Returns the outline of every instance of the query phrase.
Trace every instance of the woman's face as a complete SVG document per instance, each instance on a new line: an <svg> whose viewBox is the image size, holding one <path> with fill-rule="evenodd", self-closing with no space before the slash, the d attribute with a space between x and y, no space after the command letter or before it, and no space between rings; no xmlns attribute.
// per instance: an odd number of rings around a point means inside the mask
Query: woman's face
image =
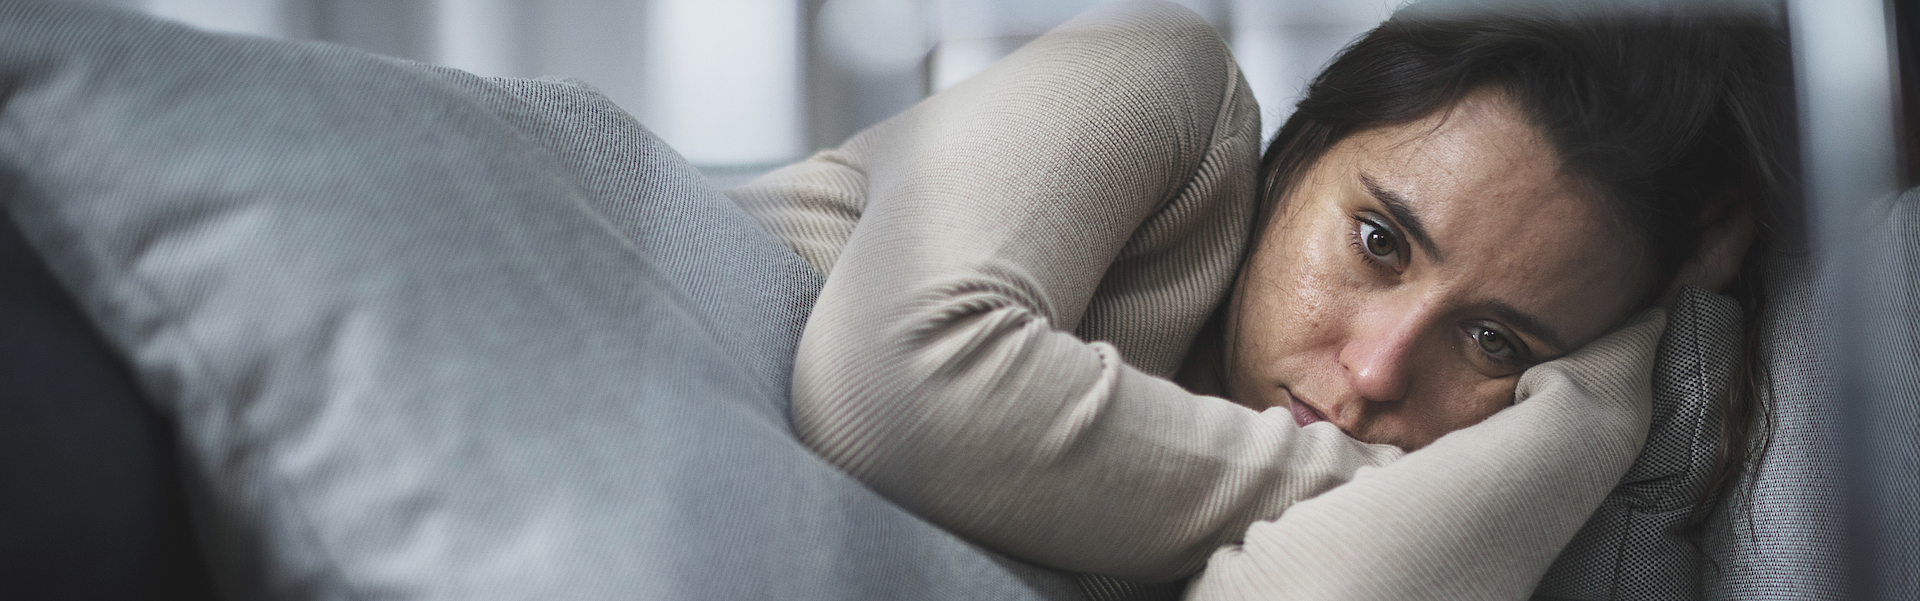
<svg viewBox="0 0 1920 601"><path fill-rule="evenodd" d="M1497 90L1472 93L1449 113L1351 135L1319 159L1293 187L1253 252L1230 309L1227 395L1256 409L1287 407L1301 425L1327 420L1359 440L1416 449L1453 430L1472 425L1509 405L1521 371L1593 341L1623 319L1649 285L1640 255L1624 227L1609 217L1574 178L1562 173L1556 152Z"/></svg>

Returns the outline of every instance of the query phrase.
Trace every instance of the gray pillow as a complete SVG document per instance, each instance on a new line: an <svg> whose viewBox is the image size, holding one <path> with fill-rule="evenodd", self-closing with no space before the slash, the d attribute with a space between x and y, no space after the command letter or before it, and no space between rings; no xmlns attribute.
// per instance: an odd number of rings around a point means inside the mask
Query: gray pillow
<svg viewBox="0 0 1920 601"><path fill-rule="evenodd" d="M3 207L135 372L146 396L179 427L194 506L219 584L228 598L568 598L1007 599L1075 596L1072 579L996 558L904 513L815 457L793 438L784 412L790 355L819 276L749 221L670 150L592 89L563 82L495 81L336 47L201 33L121 11L7 0L0 3L0 168L7 184Z"/></svg>
<svg viewBox="0 0 1920 601"><path fill-rule="evenodd" d="M1534 594L1537 598L1594 600L1613 599L1697 599L1705 562L1700 542L1686 530L1697 499L1706 486L1717 455L1721 408L1717 400L1725 393L1738 360L1742 335L1742 312L1734 300L1690 286L1679 291L1669 308L1669 323L1655 356L1653 417L1645 449L1591 519L1560 554Z"/></svg>

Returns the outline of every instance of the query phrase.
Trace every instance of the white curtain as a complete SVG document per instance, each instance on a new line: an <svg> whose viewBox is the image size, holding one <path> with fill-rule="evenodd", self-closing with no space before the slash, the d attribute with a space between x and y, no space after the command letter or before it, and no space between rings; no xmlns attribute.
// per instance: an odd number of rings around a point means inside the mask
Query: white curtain
<svg viewBox="0 0 1920 601"><path fill-rule="evenodd" d="M751 174L829 145L975 72L1048 29L1103 0L91 0L127 6L208 29L342 43L389 55L443 64L490 76L581 78L607 94L697 164L713 170ZM1262 107L1267 134L1285 119L1305 83L1346 43L1387 16L1398 0L1177 0L1212 22L1229 40Z"/></svg>

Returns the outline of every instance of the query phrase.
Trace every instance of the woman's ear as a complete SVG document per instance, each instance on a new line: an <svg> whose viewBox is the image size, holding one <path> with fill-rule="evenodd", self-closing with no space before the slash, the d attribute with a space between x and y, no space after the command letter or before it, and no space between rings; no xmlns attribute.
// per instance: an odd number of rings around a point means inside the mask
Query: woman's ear
<svg viewBox="0 0 1920 601"><path fill-rule="evenodd" d="M1729 212L1720 214L1719 219L1701 224L1703 229L1693 254L1681 265L1667 291L1669 295L1684 285L1692 285L1709 291L1720 292L1736 277L1758 228L1753 212L1749 207L1741 205Z"/></svg>

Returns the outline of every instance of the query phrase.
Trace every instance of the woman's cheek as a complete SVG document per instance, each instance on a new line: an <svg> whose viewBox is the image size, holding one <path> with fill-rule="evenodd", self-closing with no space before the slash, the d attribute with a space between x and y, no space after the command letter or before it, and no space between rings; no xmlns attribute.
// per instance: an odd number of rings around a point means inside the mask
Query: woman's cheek
<svg viewBox="0 0 1920 601"><path fill-rule="evenodd" d="M1513 394L1517 384L1518 375L1494 379L1488 379L1477 374L1469 374L1465 376L1475 381L1473 385L1464 387L1455 401L1449 416L1451 424L1450 431L1470 426L1480 422L1512 404Z"/></svg>
<svg viewBox="0 0 1920 601"><path fill-rule="evenodd" d="M1347 248L1341 244L1319 241L1290 259L1286 289L1288 298L1286 319L1292 323L1303 338L1319 342L1330 336L1337 337L1342 330L1341 313L1355 311L1362 303L1358 297L1359 288L1347 272L1342 252Z"/></svg>

